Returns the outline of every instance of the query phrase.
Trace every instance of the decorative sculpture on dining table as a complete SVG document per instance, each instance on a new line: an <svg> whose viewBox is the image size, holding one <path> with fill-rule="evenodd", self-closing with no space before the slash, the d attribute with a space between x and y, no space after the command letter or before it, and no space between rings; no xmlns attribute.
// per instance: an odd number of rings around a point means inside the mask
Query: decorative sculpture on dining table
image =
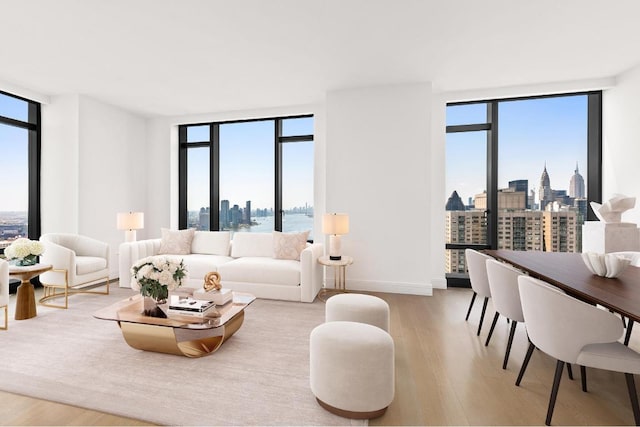
<svg viewBox="0 0 640 427"><path fill-rule="evenodd" d="M614 197L613 197L602 204L595 202L590 202L590 205L593 211L599 220L605 223L621 223L621 215L626 211L634 208L636 199L635 197L629 197L619 194L614 194Z"/></svg>

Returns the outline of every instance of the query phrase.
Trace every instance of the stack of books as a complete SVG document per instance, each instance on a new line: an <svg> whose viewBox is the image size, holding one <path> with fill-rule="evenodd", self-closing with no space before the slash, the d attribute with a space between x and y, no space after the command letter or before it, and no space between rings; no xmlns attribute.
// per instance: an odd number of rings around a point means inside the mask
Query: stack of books
<svg viewBox="0 0 640 427"><path fill-rule="evenodd" d="M203 289L198 289L193 292L193 298L199 300L209 301L213 301L217 306L222 306L233 300L233 293L231 289L227 288L224 288L217 291L207 291Z"/></svg>
<svg viewBox="0 0 640 427"><path fill-rule="evenodd" d="M198 300L190 298L174 298L170 302L167 312L170 315L179 315L197 317L204 317L213 311L215 311L216 304L212 301Z"/></svg>

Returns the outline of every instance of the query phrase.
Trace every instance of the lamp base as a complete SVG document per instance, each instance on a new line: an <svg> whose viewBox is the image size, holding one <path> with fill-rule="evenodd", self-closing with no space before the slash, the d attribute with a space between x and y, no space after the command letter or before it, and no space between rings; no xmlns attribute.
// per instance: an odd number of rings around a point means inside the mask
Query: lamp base
<svg viewBox="0 0 640 427"><path fill-rule="evenodd" d="M126 230L125 233L125 242L135 242L136 240L136 230Z"/></svg>
<svg viewBox="0 0 640 427"><path fill-rule="evenodd" d="M336 261L341 260L341 255L334 256L330 255L329 258L331 260Z"/></svg>

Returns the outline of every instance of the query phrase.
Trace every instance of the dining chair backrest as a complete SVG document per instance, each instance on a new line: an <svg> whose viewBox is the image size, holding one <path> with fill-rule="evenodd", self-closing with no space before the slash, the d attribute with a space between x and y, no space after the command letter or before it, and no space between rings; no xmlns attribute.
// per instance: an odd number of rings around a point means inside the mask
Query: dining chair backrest
<svg viewBox="0 0 640 427"><path fill-rule="evenodd" d="M622 336L623 328L619 318L609 312L578 300L547 283L525 275L518 277L519 288L523 313L529 338L534 345L542 351L555 358L567 363L576 363L578 355L585 345L590 344L615 342Z"/></svg>
<svg viewBox="0 0 640 427"><path fill-rule="evenodd" d="M523 273L510 265L493 259L486 260L486 269L494 308L499 313L509 319L519 322L524 322L524 321L518 285L518 279Z"/></svg>
<svg viewBox="0 0 640 427"><path fill-rule="evenodd" d="M486 268L486 261L494 258L475 250L471 249L465 249L465 255L472 289L481 297L491 297L491 293L488 280Z"/></svg>

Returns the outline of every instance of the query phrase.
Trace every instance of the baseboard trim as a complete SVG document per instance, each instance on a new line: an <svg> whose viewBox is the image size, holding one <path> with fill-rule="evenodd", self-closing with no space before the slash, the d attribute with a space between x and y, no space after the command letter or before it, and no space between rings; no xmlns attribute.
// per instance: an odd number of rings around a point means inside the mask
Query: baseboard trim
<svg viewBox="0 0 640 427"><path fill-rule="evenodd" d="M362 280L356 280L348 279L346 285L347 290L392 293L425 296L432 296L432 284L426 284L393 282L368 281ZM327 287L332 288L334 285L333 279L326 280Z"/></svg>

